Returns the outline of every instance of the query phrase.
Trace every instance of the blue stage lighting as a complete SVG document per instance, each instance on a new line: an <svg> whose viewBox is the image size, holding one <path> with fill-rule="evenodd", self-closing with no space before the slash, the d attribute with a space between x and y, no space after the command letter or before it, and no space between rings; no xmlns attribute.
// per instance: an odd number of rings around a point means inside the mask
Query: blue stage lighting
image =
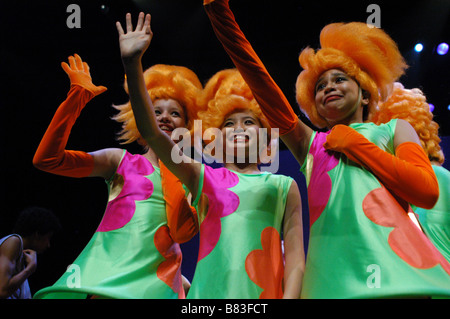
<svg viewBox="0 0 450 319"><path fill-rule="evenodd" d="M429 108L430 112L433 112L435 107L433 104L429 103Z"/></svg>
<svg viewBox="0 0 450 319"><path fill-rule="evenodd" d="M440 43L437 48L437 52L439 55L443 55L447 54L448 50L449 50L449 46L448 44L443 42L444 43Z"/></svg>
<svg viewBox="0 0 450 319"><path fill-rule="evenodd" d="M419 43L417 43L414 48L414 49L416 52L420 52L422 51L424 47L423 44Z"/></svg>

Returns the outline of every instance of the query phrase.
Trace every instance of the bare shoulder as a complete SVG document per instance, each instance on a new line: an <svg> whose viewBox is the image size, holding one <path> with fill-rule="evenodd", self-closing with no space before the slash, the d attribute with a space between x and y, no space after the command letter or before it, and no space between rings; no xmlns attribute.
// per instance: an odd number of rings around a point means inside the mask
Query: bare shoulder
<svg viewBox="0 0 450 319"><path fill-rule="evenodd" d="M96 151L88 153L93 156L94 162L94 167L90 177L96 176L101 177L108 179L114 174L119 164L123 154L124 150L117 148L108 148Z"/></svg>
<svg viewBox="0 0 450 319"><path fill-rule="evenodd" d="M287 200L292 203L296 205L300 202L301 202L301 196L299 188L297 182L294 180L293 179L289 189L288 194Z"/></svg>
<svg viewBox="0 0 450 319"><path fill-rule="evenodd" d="M411 142L416 143L420 145L420 140L416 132L409 122L406 122L408 121L402 119L398 119L397 122L395 130L394 143L394 147L396 148L401 144L407 142Z"/></svg>
<svg viewBox="0 0 450 319"><path fill-rule="evenodd" d="M0 256L4 256L11 260L16 260L20 255L22 244L20 238L16 236L12 236L8 238L0 245Z"/></svg>

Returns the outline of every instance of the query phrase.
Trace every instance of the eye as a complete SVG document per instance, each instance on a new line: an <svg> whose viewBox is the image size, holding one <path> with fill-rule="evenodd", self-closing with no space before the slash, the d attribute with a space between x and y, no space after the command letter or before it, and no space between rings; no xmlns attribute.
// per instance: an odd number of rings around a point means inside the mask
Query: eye
<svg viewBox="0 0 450 319"><path fill-rule="evenodd" d="M235 124L231 121L226 121L223 126L224 127L230 127L234 125Z"/></svg>
<svg viewBox="0 0 450 319"><path fill-rule="evenodd" d="M181 117L180 112L176 111L173 111L171 114L171 116L176 117Z"/></svg>
<svg viewBox="0 0 450 319"><path fill-rule="evenodd" d="M161 111L159 110L155 110L155 114L158 115L162 114L161 113Z"/></svg>
<svg viewBox="0 0 450 319"><path fill-rule="evenodd" d="M325 88L325 84L323 83L319 83L316 87L316 92L323 90Z"/></svg>
<svg viewBox="0 0 450 319"><path fill-rule="evenodd" d="M247 125L254 125L256 122L252 119L248 119L243 122Z"/></svg>
<svg viewBox="0 0 450 319"><path fill-rule="evenodd" d="M341 83L342 82L347 80L345 79L347 78L343 77L340 76L336 78L335 82L337 83Z"/></svg>

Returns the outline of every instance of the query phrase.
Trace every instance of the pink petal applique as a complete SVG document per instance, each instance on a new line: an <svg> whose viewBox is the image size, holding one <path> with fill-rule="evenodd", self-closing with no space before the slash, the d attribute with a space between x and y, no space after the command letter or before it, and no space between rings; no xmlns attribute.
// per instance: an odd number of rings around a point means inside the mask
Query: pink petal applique
<svg viewBox="0 0 450 319"><path fill-rule="evenodd" d="M317 133L310 148L309 153L313 155L313 162L311 178L308 187L308 200L309 204L310 228L320 216L328 203L332 188L332 182L328 172L335 168L339 162L339 153L327 151L323 146L329 133L329 132L325 133Z"/></svg>
<svg viewBox="0 0 450 319"><path fill-rule="evenodd" d="M209 198L209 208L205 218L200 226L200 240L198 261L199 261L209 254L215 247L220 237L221 231L221 218L229 215L236 211L239 205L239 197L233 192L227 189L236 185L239 181L238 175L224 168L214 169L205 165L204 183L202 192Z"/></svg>
<svg viewBox="0 0 450 319"><path fill-rule="evenodd" d="M154 172L153 166L143 157L139 155L131 155L127 153L124 157L121 164L116 172L124 178L123 188L117 197L109 202L102 220L96 231L99 232L106 232L121 228L129 222L135 213L136 205L135 201L141 201L150 198L153 192L153 184L149 179L145 177Z"/></svg>

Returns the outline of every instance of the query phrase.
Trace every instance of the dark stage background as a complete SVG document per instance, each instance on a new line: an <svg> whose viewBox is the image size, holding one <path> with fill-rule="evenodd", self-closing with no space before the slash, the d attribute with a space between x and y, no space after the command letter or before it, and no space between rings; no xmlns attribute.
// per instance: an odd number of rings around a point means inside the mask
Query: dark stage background
<svg viewBox="0 0 450 319"><path fill-rule="evenodd" d="M39 171L32 166L33 155L56 109L65 98L69 88L69 81L59 64L75 52L90 64L94 84L108 86L108 91L92 100L83 111L72 131L67 149L91 151L109 147L120 147L115 138L120 126L109 118L115 113L111 105L127 102L127 97L123 89L124 74L120 58L115 21L119 20L123 23L126 12L133 12L134 22L139 11L152 13L153 41L143 60L145 68L157 63L184 65L195 71L203 83L218 70L234 67L214 35L200 0L130 0L80 1L44 0L38 1L23 0L19 1L0 1L1 41L0 51L2 128L1 149L3 186L1 191L0 238L10 232L18 212L27 206L36 205L52 209L61 219L63 231L54 237L51 248L38 258L38 269L29 281L33 292L55 282L86 245L100 222L106 205L107 193L104 181L98 178L75 179L57 176ZM402 81L407 88L420 87L435 106L435 120L440 124L445 152L450 157L449 134L450 74L450 54L440 56L436 54L437 43L450 41L450 0L376 1L304 1L232 0L231 5L239 24L296 111L300 115L295 99L294 84L299 71L298 54L307 45L317 48L321 28L331 22L367 21L371 13L366 10L370 3L377 3L381 9L381 25L397 42L410 67ZM305 245L308 237L308 225L307 198L303 176L299 173L299 166L282 144L280 173L294 177L301 187L304 211ZM184 255L183 273L191 280L196 258L196 241L183 245ZM71 29L67 27L66 21L70 14L65 10L73 2L81 7L81 28ZM419 54L412 50L417 41L424 43L424 50ZM137 145L128 145L127 149L134 154L141 151Z"/></svg>

